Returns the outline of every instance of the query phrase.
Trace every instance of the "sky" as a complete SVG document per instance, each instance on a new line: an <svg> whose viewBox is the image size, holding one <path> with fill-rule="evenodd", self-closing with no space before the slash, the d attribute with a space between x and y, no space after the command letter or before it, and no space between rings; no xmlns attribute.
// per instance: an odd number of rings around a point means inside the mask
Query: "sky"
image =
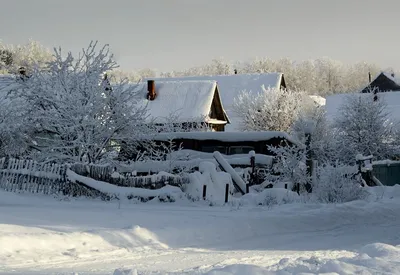
<svg viewBox="0 0 400 275"><path fill-rule="evenodd" d="M133 70L144 68L151 68L159 72L183 69L208 63L214 58L222 58L228 62L245 61L258 57L268 57L274 59L287 57L298 61L323 57L329 57L347 63L362 61L376 63L384 68L390 67L400 70L400 42L398 13L400 9L400 1L396 0L217 0L65 0L0 0L0 41L6 44L24 44L30 39L38 41L47 47L61 46L65 50L76 52L88 45L91 40L97 40L102 44L108 43L122 69Z"/></svg>

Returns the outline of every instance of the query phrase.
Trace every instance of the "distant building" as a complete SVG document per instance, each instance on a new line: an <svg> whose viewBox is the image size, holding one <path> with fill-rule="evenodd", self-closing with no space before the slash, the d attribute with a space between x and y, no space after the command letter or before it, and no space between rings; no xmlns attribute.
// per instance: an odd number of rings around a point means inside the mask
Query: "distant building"
<svg viewBox="0 0 400 275"><path fill-rule="evenodd" d="M369 83L366 87L361 90L361 93L369 93L374 92L372 93L383 92L400 91L400 79L396 78L394 73L381 72L376 78Z"/></svg>
<svg viewBox="0 0 400 275"><path fill-rule="evenodd" d="M148 116L146 122L154 124L160 128L167 124L182 125L184 129L186 126L196 125L199 123L207 126L214 131L225 131L225 125L229 123L229 119L226 114L220 98L218 85L216 81L160 81L151 79L145 82L138 83L135 89L141 98L139 99L138 103L146 107Z"/></svg>
<svg viewBox="0 0 400 275"><path fill-rule="evenodd" d="M285 89L286 87L285 79L283 73L271 73L249 74L237 74L237 73L230 75L200 76L165 78L150 78L158 83L162 82L179 81L177 82L196 81L216 81L218 88L219 94L221 98L223 107L231 123L225 127L225 131L239 131L239 126L240 120L235 113L233 108L234 100L243 90L254 94L255 95L264 92L263 88L268 89L268 88L275 89Z"/></svg>

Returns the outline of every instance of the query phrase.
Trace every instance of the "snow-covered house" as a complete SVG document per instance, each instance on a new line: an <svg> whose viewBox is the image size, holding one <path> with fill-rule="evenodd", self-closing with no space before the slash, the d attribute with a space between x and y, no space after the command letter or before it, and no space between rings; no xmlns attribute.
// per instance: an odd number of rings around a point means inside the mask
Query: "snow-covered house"
<svg viewBox="0 0 400 275"><path fill-rule="evenodd" d="M206 125L214 131L224 131L225 125L230 122L222 104L218 86L216 81L163 81L148 80L148 81L139 83L135 89L138 93L140 97L139 104L146 106L148 115L147 119L147 123L152 123L161 126L169 124L188 126L201 124Z"/></svg>
<svg viewBox="0 0 400 275"><path fill-rule="evenodd" d="M361 90L361 94L362 93L381 92L400 91L400 79L393 74L395 73L381 72L376 78L369 83L366 87Z"/></svg>
<svg viewBox="0 0 400 275"><path fill-rule="evenodd" d="M263 92L263 88L280 89L286 88L286 85L283 73L261 73L259 74L243 74L223 75L201 76L180 77L172 78L151 78L151 80L155 80L157 83L162 82L177 81L181 82L192 81L216 81L218 86L218 90L226 113L230 120L230 124L225 127L225 131L238 131L238 128L240 120L234 112L233 107L234 99L243 91L250 92L256 94Z"/></svg>

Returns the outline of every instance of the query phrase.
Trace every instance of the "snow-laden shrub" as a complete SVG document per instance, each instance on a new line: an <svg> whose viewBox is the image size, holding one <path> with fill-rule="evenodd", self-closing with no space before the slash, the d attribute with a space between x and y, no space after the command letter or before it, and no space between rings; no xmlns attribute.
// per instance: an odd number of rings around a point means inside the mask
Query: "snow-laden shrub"
<svg viewBox="0 0 400 275"><path fill-rule="evenodd" d="M342 203L356 200L365 199L368 195L366 188L361 186L361 180L359 175L353 177L357 172L357 168L352 166L347 166L339 165L335 167L327 164L326 166L320 167L318 173L318 179L316 184L313 189L313 193L315 197L319 202L328 203Z"/></svg>

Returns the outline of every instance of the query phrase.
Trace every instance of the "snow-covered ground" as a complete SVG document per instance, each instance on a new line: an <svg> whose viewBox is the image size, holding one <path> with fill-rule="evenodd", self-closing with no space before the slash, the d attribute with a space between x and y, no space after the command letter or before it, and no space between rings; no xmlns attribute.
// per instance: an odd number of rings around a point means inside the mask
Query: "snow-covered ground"
<svg viewBox="0 0 400 275"><path fill-rule="evenodd" d="M124 203L81 200L62 201L42 196L22 195L0 191L0 274L198 274L282 274L400 274L400 186L388 188L375 187L376 198L372 196L369 201L360 201L338 205L323 205L300 203L288 204L271 207L259 206L208 206L199 202L153 203Z"/></svg>

